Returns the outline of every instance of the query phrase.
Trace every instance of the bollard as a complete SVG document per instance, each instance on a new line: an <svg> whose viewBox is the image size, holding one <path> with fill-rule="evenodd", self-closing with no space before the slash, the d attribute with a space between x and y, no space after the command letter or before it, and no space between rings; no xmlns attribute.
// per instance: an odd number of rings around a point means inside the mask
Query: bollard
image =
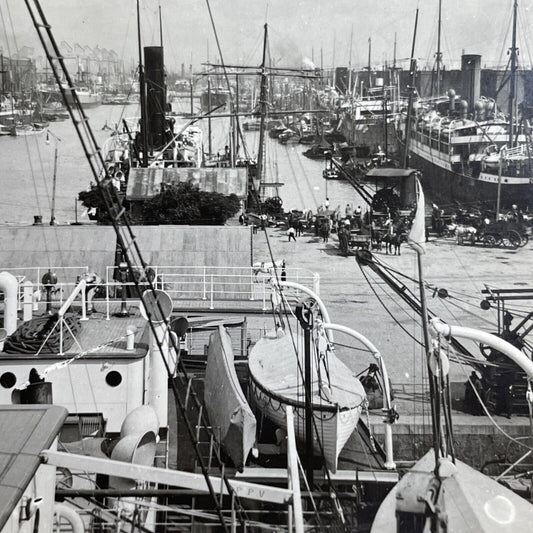
<svg viewBox="0 0 533 533"><path fill-rule="evenodd" d="M127 325L126 336L126 350L131 351L135 350L135 334L137 331L137 327L134 325L129 325L128 327Z"/></svg>

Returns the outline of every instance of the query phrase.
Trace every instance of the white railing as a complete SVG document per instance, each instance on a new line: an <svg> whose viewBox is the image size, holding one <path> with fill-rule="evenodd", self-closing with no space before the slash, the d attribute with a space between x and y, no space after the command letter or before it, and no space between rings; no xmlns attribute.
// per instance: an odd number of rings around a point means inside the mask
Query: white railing
<svg viewBox="0 0 533 533"><path fill-rule="evenodd" d="M35 296L35 301L42 299L47 288L53 294L55 301L59 301L62 306L64 295L71 292L80 278L89 271L89 266L57 267L51 266L49 267L25 267L7 268L3 269L13 274L17 279L19 285L18 296L18 311L22 309L22 304L24 300L24 287L29 281ZM43 275L49 272L56 274L59 283L51 285L42 283Z"/></svg>
<svg viewBox="0 0 533 533"><path fill-rule="evenodd" d="M88 272L90 267L86 266L79 266L57 267L52 266L48 267L21 267L11 268L13 267L2 268L1 270L9 271L19 279L19 283L27 280L32 282L33 286L39 289L42 284L42 278L45 273L51 272L57 275L59 281L70 283L76 283L78 277Z"/></svg>
<svg viewBox="0 0 533 533"><path fill-rule="evenodd" d="M150 266L154 274L153 283L157 289L165 290L173 300L196 300L209 301L209 309L214 309L217 301L262 301L264 311L269 305L271 289L271 280L275 279L276 272L280 280L284 270L285 278L311 288L316 292L319 290L320 278L318 274L307 270L298 268L238 267L192 266ZM108 266L106 270L105 282L106 288L106 300L112 301L117 288L124 284L116 280L116 267ZM125 283L126 287L134 283Z"/></svg>
<svg viewBox="0 0 533 533"><path fill-rule="evenodd" d="M320 285L320 275L302 268L260 267L163 266L150 266L154 274L153 283L157 289L165 290L175 302L186 300L207 302L209 309L221 308L220 302L256 302L261 304L263 310L267 310L271 304L272 283L277 279L301 285L319 295ZM56 306L62 306L65 300L89 271L87 266L80 267L52 267L12 268L4 269L15 275L19 281L18 302L18 309L22 310L24 301L29 304L29 295L24 293L32 290L33 311L37 311L48 299ZM112 303L122 300L122 287L134 287L134 282L123 283L115 280L117 267L107 266L104 280L96 285L100 290L100 296L96 296L94 301L106 301L106 315L109 320ZM49 271L57 275L58 281L54 284L42 284L42 276ZM139 299L129 297L128 304L137 304ZM87 278L87 290L96 286ZM90 297L84 306L90 308ZM31 282L31 290L27 287ZM148 282L144 282L148 289Z"/></svg>

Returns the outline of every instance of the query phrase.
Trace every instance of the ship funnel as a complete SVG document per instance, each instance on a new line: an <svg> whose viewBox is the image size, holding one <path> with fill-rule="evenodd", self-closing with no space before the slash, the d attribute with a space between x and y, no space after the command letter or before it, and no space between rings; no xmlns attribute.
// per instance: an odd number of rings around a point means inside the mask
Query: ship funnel
<svg viewBox="0 0 533 533"><path fill-rule="evenodd" d="M165 118L166 102L166 92L163 47L153 46L144 48L145 72L147 103L147 125L146 123L148 144L151 150L157 150L161 148L165 145L165 136L166 122Z"/></svg>
<svg viewBox="0 0 533 533"><path fill-rule="evenodd" d="M475 103L480 99L481 67L481 55L466 54L462 56L462 94L467 100L469 104L469 112L473 113Z"/></svg>

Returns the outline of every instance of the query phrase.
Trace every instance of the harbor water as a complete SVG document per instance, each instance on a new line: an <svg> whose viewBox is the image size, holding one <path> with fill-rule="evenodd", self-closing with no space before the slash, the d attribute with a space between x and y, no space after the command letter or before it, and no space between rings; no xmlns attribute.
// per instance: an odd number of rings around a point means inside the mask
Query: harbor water
<svg viewBox="0 0 533 533"><path fill-rule="evenodd" d="M32 223L36 215L41 216L44 223L48 223L51 217L54 175L54 155L57 148L57 160L55 202L55 220L59 224L76 222L89 222L86 210L76 201L78 193L87 188L94 180L71 120L50 123L49 131L25 137L0 136L0 163L2 170L2 187L0 224ZM268 196L282 197L284 209L310 209L314 211L329 198L329 207L333 208L351 203L356 206L364 203L348 183L340 181L325 181L322 176L324 161L309 160L302 154L308 147L298 144L280 145L277 140L266 137L266 148L265 181L284 183L279 189L269 187L266 191ZM135 103L127 106L101 106L85 110L99 146L109 137L112 127L124 119L139 116L139 108ZM229 137L229 122L227 118L212 118L212 141L213 151L223 151ZM259 132L244 132L248 153L256 158L259 140ZM198 124L204 131L204 150L208 148L207 123L205 119ZM187 110L188 102L178 102L177 109ZM186 119L177 119L178 124L186 124Z"/></svg>

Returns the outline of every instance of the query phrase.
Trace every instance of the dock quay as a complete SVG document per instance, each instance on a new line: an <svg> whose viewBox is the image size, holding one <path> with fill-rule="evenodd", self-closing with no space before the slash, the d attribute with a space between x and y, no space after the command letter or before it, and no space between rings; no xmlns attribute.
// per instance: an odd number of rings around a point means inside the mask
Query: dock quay
<svg viewBox="0 0 533 533"><path fill-rule="evenodd" d="M411 461L422 455L430 445L431 438L427 383L421 349L401 328L402 323L413 323L413 311L394 308L405 316L396 323L382 307L353 257L344 257L339 253L336 234L326 244L312 234L305 233L290 243L283 228L266 228L275 260L285 260L288 277L298 272L299 280L318 290L328 309L333 321L348 325L374 341L386 363L395 396L394 402L400 418L394 426L395 457L399 461ZM246 318L245 341L236 343L240 350L235 352L245 360L248 348L272 325L268 275L254 279L253 263L271 262L263 231L252 234L248 227L179 227L136 227L135 231L154 265L176 263L176 286L183 285L187 261L212 266L224 264L230 269L247 269L248 288L230 295L218 294L213 300L200 289L192 295L182 293L173 297L174 313L186 315L241 316ZM80 272L98 269L111 285L119 285L112 278L115 244L110 228L99 226L30 227L2 227L0 233L6 244L0 258L5 271L20 265L54 263L74 269L66 277L71 285ZM533 257L531 245L513 251L471 246L458 246L454 239L440 239L430 236L425 255L427 282L432 286L467 295L479 305L484 287L523 287L531 284L530 267ZM503 432L519 441L528 435L529 425L527 417L515 415L509 420L502 416L473 416L461 410L465 382L471 370L453 362L450 369L454 407L454 437L458 457L478 469L496 459L510 462L520 454L519 444L507 445L508 441ZM431 293L428 306L446 322L467 324L472 327L493 328L495 317L493 309L486 311L466 305L452 307ZM351 349L340 334L335 352L356 375L367 368L371 360L368 354ZM395 270L415 278L415 253L405 245L400 256L377 252L376 256ZM374 437L379 441L384 435L380 408L369 410L368 422ZM209 334L197 334L191 354L196 357L196 368L201 374L202 360ZM94 298L95 314L89 320L105 319L105 314L116 310L118 303L114 301L109 311L104 296ZM343 453L349 458L342 468L353 468L353 458L363 452L355 436L347 444ZM373 280L374 291L386 289L380 280ZM137 302L128 298L127 307L135 313ZM47 270L45 266L32 274L37 280ZM62 245L61 255L53 249L59 240ZM83 250L78 249L79 236L83 235ZM29 244L22 249L17 245L22 239ZM171 405L168 416L176 416ZM74 270L77 265L84 265L79 272ZM130 320L124 318L124 329Z"/></svg>

